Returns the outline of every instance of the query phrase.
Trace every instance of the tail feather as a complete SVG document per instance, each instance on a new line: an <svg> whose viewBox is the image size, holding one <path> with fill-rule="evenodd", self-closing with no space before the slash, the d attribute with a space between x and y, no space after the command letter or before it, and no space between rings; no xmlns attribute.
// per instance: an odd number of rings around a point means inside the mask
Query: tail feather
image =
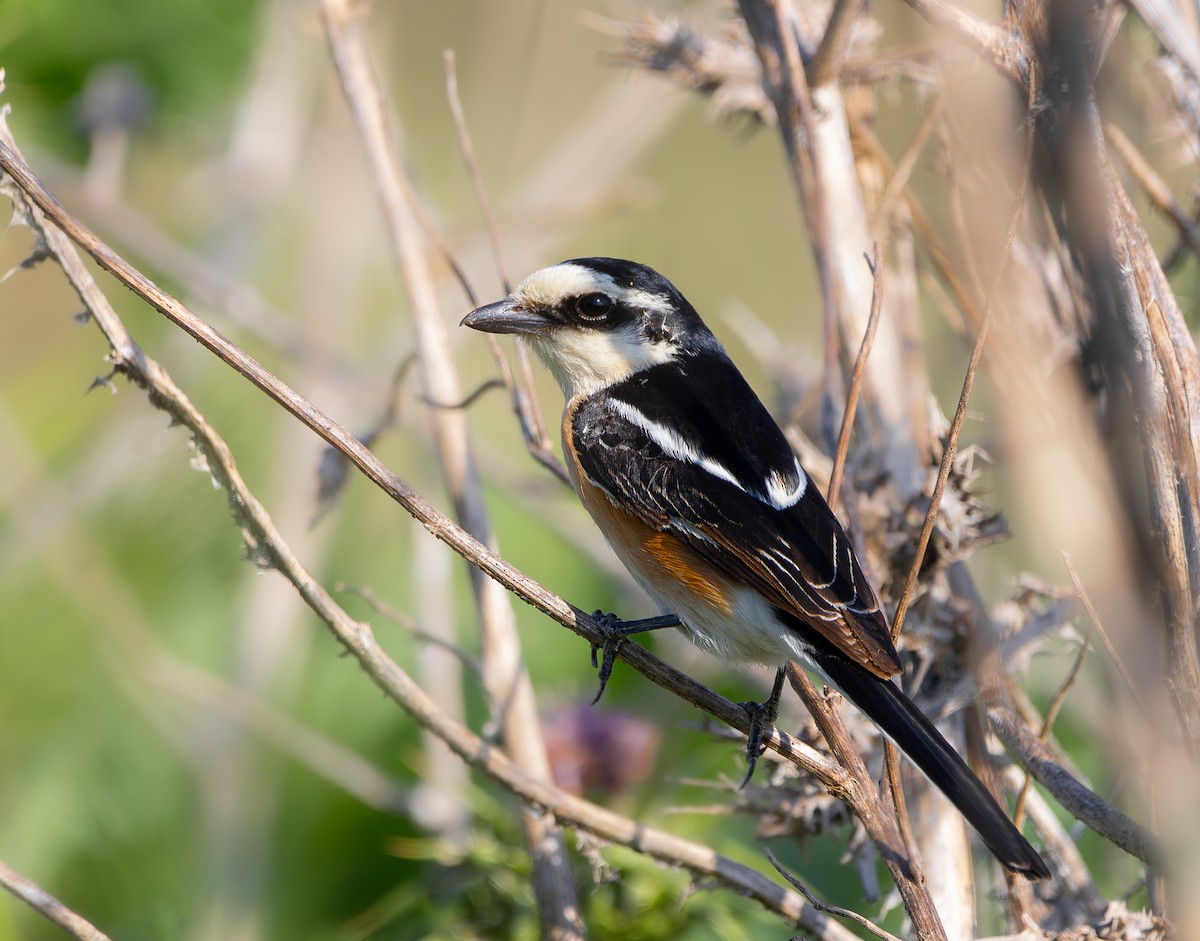
<svg viewBox="0 0 1200 941"><path fill-rule="evenodd" d="M1015 826L989 791L932 723L893 681L878 678L840 656L829 654L813 657L819 670L895 743L898 747L953 804L977 832L989 849L1006 868L1034 879L1050 878L1049 871L1041 857Z"/></svg>

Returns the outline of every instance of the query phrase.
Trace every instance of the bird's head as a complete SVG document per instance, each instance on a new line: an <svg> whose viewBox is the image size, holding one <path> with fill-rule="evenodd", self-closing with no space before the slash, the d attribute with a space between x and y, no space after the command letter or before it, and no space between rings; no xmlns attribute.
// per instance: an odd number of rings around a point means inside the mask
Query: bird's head
<svg viewBox="0 0 1200 941"><path fill-rule="evenodd" d="M461 324L484 332L516 334L526 340L553 373L568 399L578 395L588 395L623 380L638 371L719 345L687 300L666 278L642 264L611 258L579 258L538 270L523 280L507 299L471 311Z"/></svg>

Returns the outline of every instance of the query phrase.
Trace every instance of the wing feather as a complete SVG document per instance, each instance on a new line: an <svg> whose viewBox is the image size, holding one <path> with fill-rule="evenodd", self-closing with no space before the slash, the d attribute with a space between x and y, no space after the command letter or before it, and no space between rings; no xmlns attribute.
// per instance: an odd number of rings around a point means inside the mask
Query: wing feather
<svg viewBox="0 0 1200 941"><path fill-rule="evenodd" d="M783 508L750 490L706 469L699 456L717 449L705 450L705 441L691 441L696 460L674 447L669 453L642 422L630 421L629 412L601 393L581 403L569 420L569 431L582 471L620 506L656 530L672 532L718 570L757 590L777 608L799 621L837 649L882 678L899 673L900 664L876 596L857 563L849 539L815 487L809 485L798 499Z"/></svg>

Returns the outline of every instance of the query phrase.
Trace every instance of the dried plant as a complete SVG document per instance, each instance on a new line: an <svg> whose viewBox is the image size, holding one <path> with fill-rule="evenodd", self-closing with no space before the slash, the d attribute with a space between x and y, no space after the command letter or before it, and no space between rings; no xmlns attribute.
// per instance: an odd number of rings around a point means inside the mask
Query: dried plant
<svg viewBox="0 0 1200 941"><path fill-rule="evenodd" d="M1011 796L1055 875L1045 886L1009 880L1002 892L1010 938L1192 938L1200 927L1195 891L1200 782L1200 358L1167 272L1196 264L1198 213L1133 142L1156 137L1192 169L1200 151L1200 28L1183 4L1010 4L995 23L943 0L907 0L932 30L918 42L898 41L900 13L850 1L739 0L740 19L712 33L673 18L604 25L618 40L612 58L707 98L717 116L740 116L777 133L821 282L823 340L816 409L789 413L791 440L841 513L894 617L908 690L998 794ZM417 330L416 358L442 474L455 507L453 522L338 425L117 256L45 192L0 123L0 185L36 238L36 256L57 261L112 347L111 366L188 429L260 564L283 574L387 695L463 760L517 796L544 937L586 937L563 826L689 870L697 880L749 896L814 938L853 937L830 913L892 938L865 916L817 902L792 874L779 870L803 895L702 846L599 807L551 779L552 760L598 775L592 744L609 734L576 716L550 724L548 747L513 625L510 591L592 642L599 638L593 621L496 555L468 425L478 376L460 379L434 286L438 246L404 166L366 43L364 11L338 0L322 0L323 21L344 94L367 155ZM474 733L409 677L309 574L241 480L227 446L160 366L138 348L81 264L71 241L316 433L469 563L482 649L477 672L491 712L486 738ZM977 869L963 823L950 805L907 774L879 733L795 668L789 675L814 724L772 733L770 773L743 792L716 788L718 809L751 817L761 838L805 843L815 834L839 834L872 907L881 896L876 863L885 864L908 915L907 935L924 939L976 937L979 916L974 887L999 888L997 874ZM1008 536L1070 558L1056 585L1029 576L991 607L977 581ZM1095 752L1119 757L1126 786L1118 802L1098 793L1054 734L1055 717L1082 695ZM666 689L744 733L748 718L735 706L631 643L619 658ZM542 466L557 470L524 362L515 370L493 349L526 446ZM923 326L940 313L961 343L961 393L954 411L938 406L929 362L941 356ZM1029 691L1028 666L1036 653L1070 653L1046 710ZM1146 909L1098 888L1111 881L1103 869L1122 852L1137 862ZM1145 73L1130 86L1105 81L1105 62L1116 46ZM1112 845L1084 854L1054 806ZM898 145L882 120L899 99L916 118ZM1176 229L1175 244L1156 250L1147 231L1151 208ZM1000 480L1015 494L1012 519L990 508L988 487ZM969 412L990 420L985 442L959 445ZM1108 695L1080 692L1087 669L1114 678ZM464 154L479 181L461 112L454 97ZM0 867L6 885L29 888ZM639 725L643 752L654 737Z"/></svg>

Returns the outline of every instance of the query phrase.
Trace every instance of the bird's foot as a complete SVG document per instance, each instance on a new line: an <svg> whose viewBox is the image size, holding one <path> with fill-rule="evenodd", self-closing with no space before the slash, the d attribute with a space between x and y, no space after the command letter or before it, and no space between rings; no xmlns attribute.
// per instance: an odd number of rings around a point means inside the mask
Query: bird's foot
<svg viewBox="0 0 1200 941"><path fill-rule="evenodd" d="M600 643L593 642L591 646L591 660L593 667L599 669L599 689L593 700L593 704L599 701L611 676L617 653L628 636L662 628L680 626L679 618L673 614L639 620L625 621L613 614L597 610L592 615L604 638ZM597 653L603 653L598 661Z"/></svg>
<svg viewBox="0 0 1200 941"><path fill-rule="evenodd" d="M742 702L738 704L748 713L750 724L747 736L746 751L748 769L739 789L744 788L752 778L758 759L765 751L765 740L774 727L778 714L783 682L785 675L785 668L781 667L777 672L771 695L763 702Z"/></svg>

